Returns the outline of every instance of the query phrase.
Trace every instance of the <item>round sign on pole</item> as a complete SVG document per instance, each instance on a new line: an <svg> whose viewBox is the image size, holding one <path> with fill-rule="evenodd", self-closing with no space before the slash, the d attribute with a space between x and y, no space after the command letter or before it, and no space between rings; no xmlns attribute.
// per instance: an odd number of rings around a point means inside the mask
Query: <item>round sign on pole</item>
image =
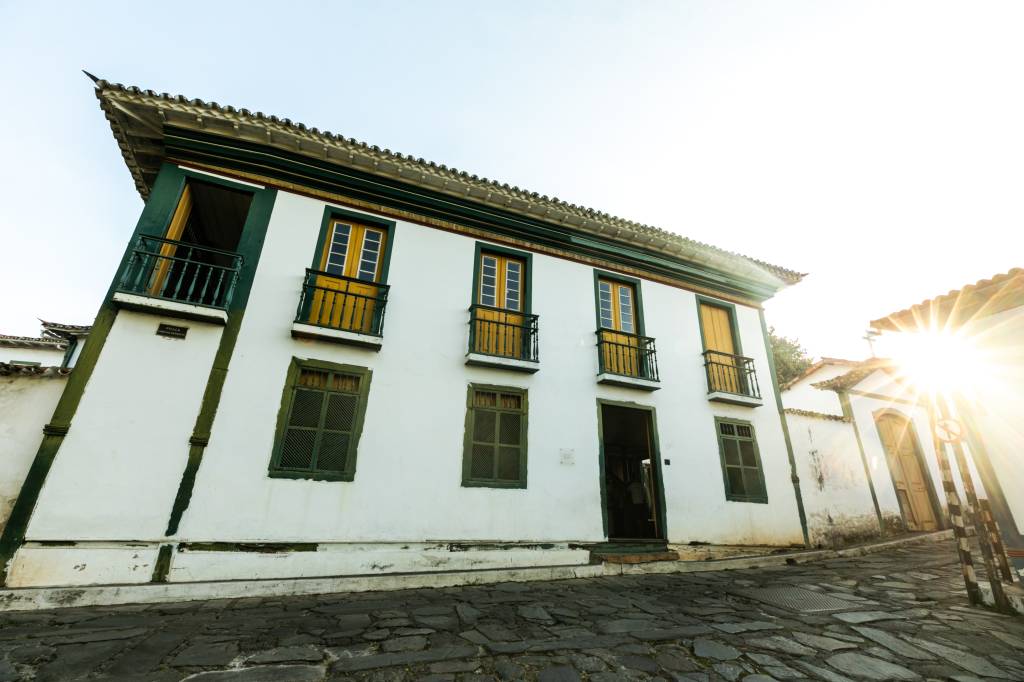
<svg viewBox="0 0 1024 682"><path fill-rule="evenodd" d="M946 443L953 443L960 442L963 437L963 428L961 424L958 420L951 418L943 418L936 421L934 429L938 439Z"/></svg>

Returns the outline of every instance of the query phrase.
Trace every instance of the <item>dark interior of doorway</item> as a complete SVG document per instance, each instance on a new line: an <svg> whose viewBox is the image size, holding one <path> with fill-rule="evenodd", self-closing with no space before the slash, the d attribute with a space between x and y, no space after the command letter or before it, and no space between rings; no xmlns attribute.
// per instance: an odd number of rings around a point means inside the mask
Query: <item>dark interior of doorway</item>
<svg viewBox="0 0 1024 682"><path fill-rule="evenodd" d="M661 499L661 483L653 446L651 416L648 411L612 405L602 405L602 436L604 452L604 471L609 540L664 540L659 504Z"/></svg>

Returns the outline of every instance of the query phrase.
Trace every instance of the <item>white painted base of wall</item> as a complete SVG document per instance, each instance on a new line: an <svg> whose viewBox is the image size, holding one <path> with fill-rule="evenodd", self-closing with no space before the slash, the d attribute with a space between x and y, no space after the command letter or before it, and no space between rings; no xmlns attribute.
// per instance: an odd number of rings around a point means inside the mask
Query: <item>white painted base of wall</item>
<svg viewBox="0 0 1024 682"><path fill-rule="evenodd" d="M608 373L600 373L597 377L597 383L638 389L646 391L654 391L662 388L659 382L640 378Z"/></svg>
<svg viewBox="0 0 1024 682"><path fill-rule="evenodd" d="M757 407L763 405L763 399L742 395L729 393L718 391L708 393L708 400L712 401L744 406Z"/></svg>
<svg viewBox="0 0 1024 682"><path fill-rule="evenodd" d="M505 582L545 581L606 576L716 571L787 565L791 562L804 563L841 557L861 556L897 547L924 542L944 542L952 539L952 531L947 530L841 550L808 551L707 561L666 561L643 564L594 564L575 566L542 566L522 568L273 580L246 580L134 585L106 585L71 588L32 588L0 590L0 611L23 611L78 606L174 602L249 597L296 596L302 595L495 584Z"/></svg>
<svg viewBox="0 0 1024 682"><path fill-rule="evenodd" d="M529 361L512 358L507 358L475 353L468 353L466 357L466 364L468 365L492 367L530 373L534 373L538 371L540 367L538 362Z"/></svg>
<svg viewBox="0 0 1024 682"><path fill-rule="evenodd" d="M319 340L366 348L373 350L381 350L383 337L341 330L333 329L300 323L292 323L291 334L293 338L303 338Z"/></svg>
<svg viewBox="0 0 1024 682"><path fill-rule="evenodd" d="M582 565L589 563L589 551L570 548L564 544L546 549L510 546L487 549L478 548L450 549L450 545L400 544L380 545L320 544L315 551L298 551L275 553L262 553L231 551L195 551L185 548L174 552L168 578L169 582L194 582L198 581L303 578L350 575L407 573L442 571L512 569L540 566Z"/></svg>
<svg viewBox="0 0 1024 682"><path fill-rule="evenodd" d="M167 580L172 583L237 580L299 579L320 577L448 571L514 569L543 566L585 565L591 558L588 550L570 548L567 543L523 544L470 543L466 544L430 543L316 543L309 545L289 548L264 545L259 550L246 546L229 548L182 545L173 548ZM7 579L9 587L60 587L89 585L146 583L150 581L161 543L122 543L88 542L69 546L28 543L16 552Z"/></svg>
<svg viewBox="0 0 1024 682"><path fill-rule="evenodd" d="M225 311L214 308L175 301L171 301L128 293L116 292L113 296L114 303L126 309L148 312L153 312L167 316L225 324L227 320L227 315Z"/></svg>

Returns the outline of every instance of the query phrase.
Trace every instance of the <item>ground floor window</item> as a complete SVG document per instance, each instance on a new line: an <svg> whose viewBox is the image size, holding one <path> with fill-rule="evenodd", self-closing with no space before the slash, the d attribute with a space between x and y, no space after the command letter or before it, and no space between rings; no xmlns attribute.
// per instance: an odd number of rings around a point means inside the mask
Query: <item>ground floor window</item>
<svg viewBox="0 0 1024 682"><path fill-rule="evenodd" d="M762 468L753 427L749 422L719 418L715 420L725 487L726 499L733 501L767 503L767 496Z"/></svg>
<svg viewBox="0 0 1024 682"><path fill-rule="evenodd" d="M527 428L527 391L523 389L480 385L470 385L468 392L463 467L463 485L514 488L526 488Z"/></svg>
<svg viewBox="0 0 1024 682"><path fill-rule="evenodd" d="M290 365L279 414L274 446L269 470L271 476L333 480L352 480L355 472L357 447L365 411L371 376L370 369L295 358Z"/></svg>

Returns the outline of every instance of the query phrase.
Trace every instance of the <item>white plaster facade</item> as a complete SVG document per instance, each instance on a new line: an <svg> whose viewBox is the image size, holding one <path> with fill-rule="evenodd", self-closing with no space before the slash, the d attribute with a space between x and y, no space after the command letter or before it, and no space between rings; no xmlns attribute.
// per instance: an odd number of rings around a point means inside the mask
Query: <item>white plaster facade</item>
<svg viewBox="0 0 1024 682"><path fill-rule="evenodd" d="M53 372L42 375L16 372L10 375L0 375L0 531L4 526L43 438L42 427L50 418L66 384L67 376Z"/></svg>
<svg viewBox="0 0 1024 682"><path fill-rule="evenodd" d="M593 267L539 252L532 259L533 313L539 315L540 370L534 374L465 365L476 238L399 220L393 234L387 314L380 351L291 336L303 274L314 252L326 202L279 190L212 430L189 503L176 535L163 535L189 453L189 441L224 326L215 323L166 319L161 312L119 311L28 525L27 542L16 553L7 577L9 587L147 582L161 543L315 543L318 549L284 554L249 551L174 551L168 575L170 581L270 578L447 569L587 563L589 553L572 545L603 542L597 399L631 402L656 409L669 543L799 545L803 540L782 424L773 392L765 387L761 408L708 401L695 293L646 279L641 284L646 334L656 339L662 387L654 392L598 384ZM268 469L287 368L293 356L371 368L373 373L353 482L271 479ZM466 388L474 382L525 388L529 393L528 476L526 489L471 488L461 486ZM756 433L768 497L767 504L726 501L714 417L750 420ZM753 359L762 388L772 384L759 310L737 304L735 318L745 354ZM190 327L185 340L155 336L157 324L168 321ZM73 547L53 547L52 541L76 543Z"/></svg>
<svg viewBox="0 0 1024 682"><path fill-rule="evenodd" d="M940 524L947 523L945 497L932 431L930 409L916 400L913 390L883 369L866 372L845 389L849 399L850 413L845 414L837 391L814 385L858 371L861 363L827 362L786 388L782 394L801 483L811 542L817 545L840 545L902 530L905 525L876 418L885 411L894 412L910 420L923 458ZM955 460L951 460L954 482L963 500L964 488ZM877 509L870 493L873 486Z"/></svg>

